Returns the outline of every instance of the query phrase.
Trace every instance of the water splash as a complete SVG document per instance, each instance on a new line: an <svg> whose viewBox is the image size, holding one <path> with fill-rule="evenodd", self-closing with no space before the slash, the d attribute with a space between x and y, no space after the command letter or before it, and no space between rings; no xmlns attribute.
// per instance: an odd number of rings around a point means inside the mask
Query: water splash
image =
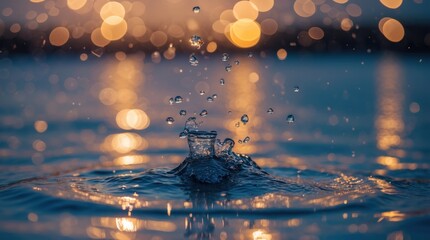
<svg viewBox="0 0 430 240"><path fill-rule="evenodd" d="M177 167L170 172L177 175L186 181L194 181L209 184L215 184L220 183L232 177L237 173L241 171L251 171L255 174L265 174L250 157L243 155L234 153L232 150L235 144L233 140L229 138L227 138L223 141L216 139L217 133L216 131L203 131L186 129L188 134L189 156ZM195 119L190 121L195 124ZM248 140L249 142L249 137L244 138Z"/></svg>

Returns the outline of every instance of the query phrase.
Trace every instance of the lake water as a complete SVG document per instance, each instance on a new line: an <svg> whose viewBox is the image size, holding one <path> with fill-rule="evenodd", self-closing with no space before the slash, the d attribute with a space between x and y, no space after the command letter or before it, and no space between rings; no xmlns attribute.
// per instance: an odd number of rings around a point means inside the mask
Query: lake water
<svg viewBox="0 0 430 240"><path fill-rule="evenodd" d="M286 60L280 62L273 53L231 54L228 62L223 62L219 53L207 56L197 55L199 65L191 67L188 56L177 56L172 62L137 54L124 57L90 55L88 61L81 61L78 55L34 58L26 56L0 59L0 233L1 239L211 239L428 239L430 219L430 148L427 137L430 132L430 119L428 89L429 55L367 54L339 54L325 55L289 54ZM203 184L184 181L169 172L188 156L187 140L178 137L187 118L196 115L201 129L217 131L220 139L231 138L236 142L233 152L249 155L269 175L245 174L236 176L221 184ZM170 104L168 99L182 96L182 102ZM239 121L244 113L250 117L246 125ZM294 123L287 122L287 115L294 115ZM232 65L230 73L224 69L228 63ZM165 122L168 117L173 117L172 125ZM203 109L208 111L205 117L199 116ZM186 116L179 115L180 110L186 110Z"/></svg>

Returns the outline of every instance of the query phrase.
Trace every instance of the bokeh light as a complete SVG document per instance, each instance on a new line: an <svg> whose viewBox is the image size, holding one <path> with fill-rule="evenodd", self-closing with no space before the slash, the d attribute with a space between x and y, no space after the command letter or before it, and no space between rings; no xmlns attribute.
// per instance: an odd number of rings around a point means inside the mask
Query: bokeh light
<svg viewBox="0 0 430 240"><path fill-rule="evenodd" d="M54 46L61 46L65 44L69 39L70 35L68 29L64 27L55 27L51 32L49 36L50 43Z"/></svg>
<svg viewBox="0 0 430 240"><path fill-rule="evenodd" d="M403 38L405 34L405 31L402 24L397 20L392 18L383 18L385 19L381 19L379 26L382 33L389 41L394 42L400 42Z"/></svg>

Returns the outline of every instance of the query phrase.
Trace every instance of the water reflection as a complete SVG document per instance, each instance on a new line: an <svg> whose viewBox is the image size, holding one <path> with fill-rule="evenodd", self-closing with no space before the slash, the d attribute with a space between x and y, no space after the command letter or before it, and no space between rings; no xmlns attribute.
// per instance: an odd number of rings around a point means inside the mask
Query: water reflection
<svg viewBox="0 0 430 240"><path fill-rule="evenodd" d="M404 96L402 90L403 84L402 69L400 64L394 59L389 57L384 59L383 59L378 68L377 85L377 94L378 98L377 103L377 116L375 122L375 127L377 131L377 147L381 150L387 151L401 146L404 128L403 111Z"/></svg>
<svg viewBox="0 0 430 240"><path fill-rule="evenodd" d="M231 132L231 137L237 142L242 141L248 136L250 137L250 141L245 144L236 144L235 151L246 154L250 154L256 152L256 147L254 143L260 137L257 132L252 130L261 126L263 119L258 114L258 109L261 109L261 102L263 98L262 88L257 86L260 74L258 65L255 61L245 60L240 62L239 66L234 66L232 71L228 73L226 78L227 94L227 99L226 108L232 112L232 118L228 118L224 123L226 129ZM245 124L240 120L244 113L248 115L250 121Z"/></svg>
<svg viewBox="0 0 430 240"><path fill-rule="evenodd" d="M111 109L108 119L115 119L116 124L120 129L127 130L142 130L148 128L150 124L150 119L144 110L139 107L145 105L146 101L144 98L138 96L136 89L142 86L144 81L144 73L140 70L142 67L142 63L136 56L128 57L124 53L124 56L111 63L106 65L106 69L101 75L101 85L99 93L99 101ZM125 133L113 134L106 137L101 145L101 149L106 152L115 152L119 154L124 154L145 149L149 146L146 139L138 134L130 132L123 132ZM115 163L145 162L143 159L134 157L124 157L115 159Z"/></svg>

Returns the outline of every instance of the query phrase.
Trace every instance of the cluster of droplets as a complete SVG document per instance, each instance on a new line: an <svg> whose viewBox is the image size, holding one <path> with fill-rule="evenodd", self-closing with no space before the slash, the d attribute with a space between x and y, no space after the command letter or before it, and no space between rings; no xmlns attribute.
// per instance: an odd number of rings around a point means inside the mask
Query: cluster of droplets
<svg viewBox="0 0 430 240"><path fill-rule="evenodd" d="M175 98L171 97L171 99L170 97L168 101L170 105L174 105L172 104L176 103L178 104L183 102L183 98L180 96L176 96Z"/></svg>
<svg viewBox="0 0 430 240"><path fill-rule="evenodd" d="M207 97L207 102L211 102L210 103L214 101L215 101L215 98L216 100L218 96L216 95L218 94L214 94L211 96Z"/></svg>

